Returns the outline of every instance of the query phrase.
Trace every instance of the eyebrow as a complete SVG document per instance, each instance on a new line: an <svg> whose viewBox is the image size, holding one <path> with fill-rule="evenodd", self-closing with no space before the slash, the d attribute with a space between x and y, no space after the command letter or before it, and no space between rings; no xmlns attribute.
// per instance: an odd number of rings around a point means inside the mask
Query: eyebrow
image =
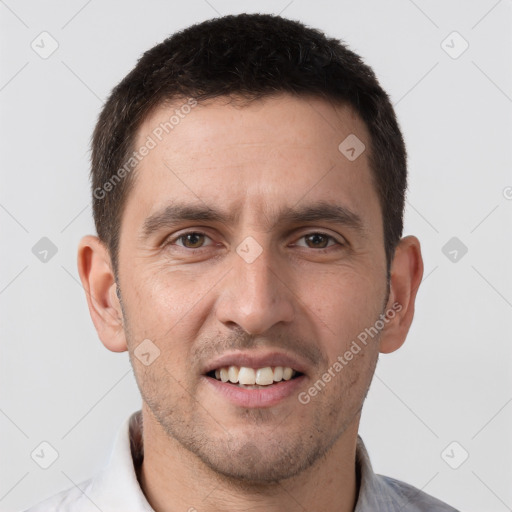
<svg viewBox="0 0 512 512"><path fill-rule="evenodd" d="M292 207L286 207L279 210L273 220L268 220L268 214L262 216L267 219L266 226L270 231L278 225L309 223L322 221L338 224L352 229L365 238L367 231L362 219L358 214L343 206L329 203L325 201L320 201L315 203ZM228 225L233 223L239 216L238 211L230 213L210 208L205 205L196 205L177 203L173 203L146 218L143 224L139 238L146 239L156 232L186 221L215 222Z"/></svg>

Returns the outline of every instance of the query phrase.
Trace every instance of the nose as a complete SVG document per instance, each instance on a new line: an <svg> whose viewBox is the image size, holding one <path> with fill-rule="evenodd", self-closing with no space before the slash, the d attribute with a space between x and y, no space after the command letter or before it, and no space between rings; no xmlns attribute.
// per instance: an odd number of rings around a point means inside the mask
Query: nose
<svg viewBox="0 0 512 512"><path fill-rule="evenodd" d="M292 284L277 257L273 258L269 248L265 248L254 261L247 260L235 252L233 267L222 282L222 291L217 303L216 312L219 321L231 328L235 324L251 335L261 335L280 322L289 323L294 319L294 297Z"/></svg>

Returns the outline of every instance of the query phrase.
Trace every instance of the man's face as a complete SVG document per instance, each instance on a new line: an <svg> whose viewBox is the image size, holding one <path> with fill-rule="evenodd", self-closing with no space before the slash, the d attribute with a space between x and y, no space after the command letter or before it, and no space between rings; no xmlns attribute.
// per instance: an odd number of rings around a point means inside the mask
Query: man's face
<svg viewBox="0 0 512 512"><path fill-rule="evenodd" d="M281 95L240 107L227 104L224 98L196 106L159 142L152 133L161 122L168 121L177 106L160 108L141 125L135 147L140 148L150 135L158 143L141 162L123 214L119 253L119 279L128 347L137 381L144 401L166 434L221 474L253 481L271 481L293 476L320 459L348 428L357 428L359 414L373 374L379 349L377 336L371 340L306 403L297 397L315 384L365 328L373 326L386 306L387 280L381 213L368 162L370 140L366 127L350 107L334 107L325 101ZM215 379L216 369L241 366L244 376L252 377L251 369L289 367L297 371L295 378L252 388ZM350 161L337 147L349 134L355 134L368 148L356 160ZM179 219L164 215L155 220L168 206L183 214L185 208L224 214L223 220L205 216ZM149 338L161 354L147 366L134 356L135 348ZM338 207L339 218L325 215L325 206ZM281 372L260 371L261 383ZM303 215L318 208L324 209L317 217Z"/></svg>

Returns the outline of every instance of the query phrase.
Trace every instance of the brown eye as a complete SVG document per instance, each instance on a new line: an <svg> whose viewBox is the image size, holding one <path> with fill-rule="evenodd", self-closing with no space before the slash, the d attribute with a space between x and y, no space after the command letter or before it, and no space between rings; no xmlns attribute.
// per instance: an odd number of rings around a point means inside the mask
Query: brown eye
<svg viewBox="0 0 512 512"><path fill-rule="evenodd" d="M210 238L204 234L199 232L189 232L178 237L176 240L181 242L181 244L177 244L185 248L192 249L196 249L201 248L204 244L206 238Z"/></svg>
<svg viewBox="0 0 512 512"><path fill-rule="evenodd" d="M307 248L314 249L318 250L318 252L327 251L333 246L339 246L339 248L343 247L345 244L337 240L331 235L325 233L319 232L314 232L304 235L299 239L300 241L305 240L305 246L301 243L296 245Z"/></svg>
<svg viewBox="0 0 512 512"><path fill-rule="evenodd" d="M307 242L308 246L312 248L319 248L321 249L326 248L329 240L330 236L319 233L314 233L303 236Z"/></svg>

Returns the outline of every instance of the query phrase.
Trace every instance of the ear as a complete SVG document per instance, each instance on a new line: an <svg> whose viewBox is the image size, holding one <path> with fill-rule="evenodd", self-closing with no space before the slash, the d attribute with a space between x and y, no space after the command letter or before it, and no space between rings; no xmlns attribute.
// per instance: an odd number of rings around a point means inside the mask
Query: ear
<svg viewBox="0 0 512 512"><path fill-rule="evenodd" d="M386 315L389 320L381 334L380 353L390 353L401 347L405 340L413 319L416 295L423 276L423 262L419 240L413 236L408 236L401 239L398 245L391 265L390 290L386 311Z"/></svg>
<svg viewBox="0 0 512 512"><path fill-rule="evenodd" d="M95 236L88 235L82 238L79 244L77 259L78 270L83 287L85 291L90 314L98 335L105 347L114 352L122 352L127 350L121 306L116 292L117 288L109 254L104 244Z"/></svg>

